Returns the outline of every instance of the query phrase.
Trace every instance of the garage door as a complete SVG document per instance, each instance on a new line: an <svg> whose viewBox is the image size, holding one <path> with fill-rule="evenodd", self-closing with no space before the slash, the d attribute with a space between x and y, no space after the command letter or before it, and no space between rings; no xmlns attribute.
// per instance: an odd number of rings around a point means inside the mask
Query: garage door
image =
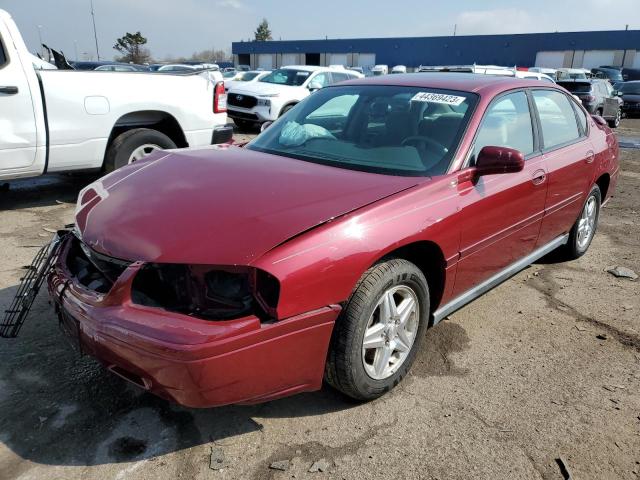
<svg viewBox="0 0 640 480"><path fill-rule="evenodd" d="M596 67L609 65L613 65L614 60L615 52L610 50L592 50L588 51L585 51L582 67L590 69Z"/></svg>
<svg viewBox="0 0 640 480"><path fill-rule="evenodd" d="M365 68L367 67L371 68L375 65L376 55L374 54L370 54L360 53L358 57L358 66Z"/></svg>
<svg viewBox="0 0 640 480"><path fill-rule="evenodd" d="M328 55L327 65L341 65L346 66L348 65L347 54L344 54L332 53Z"/></svg>
<svg viewBox="0 0 640 480"><path fill-rule="evenodd" d="M557 68L562 68L564 63L565 51L542 51L537 53L536 58L535 67Z"/></svg>
<svg viewBox="0 0 640 480"><path fill-rule="evenodd" d="M291 54L283 54L282 57L282 66L286 66L295 65L297 64L297 54L293 53Z"/></svg>
<svg viewBox="0 0 640 480"><path fill-rule="evenodd" d="M273 67L273 58L272 54L259 54L258 57L258 67L267 70L271 70Z"/></svg>

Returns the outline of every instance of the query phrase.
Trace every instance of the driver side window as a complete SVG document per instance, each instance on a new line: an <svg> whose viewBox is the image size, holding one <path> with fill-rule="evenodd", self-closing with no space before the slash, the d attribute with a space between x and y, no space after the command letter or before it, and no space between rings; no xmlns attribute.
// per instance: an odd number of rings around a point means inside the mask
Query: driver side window
<svg viewBox="0 0 640 480"><path fill-rule="evenodd" d="M474 165L478 154L484 146L502 146L518 150L525 156L534 152L533 130L526 92L516 92L498 98L487 110L478 131L475 142L471 159L471 165Z"/></svg>

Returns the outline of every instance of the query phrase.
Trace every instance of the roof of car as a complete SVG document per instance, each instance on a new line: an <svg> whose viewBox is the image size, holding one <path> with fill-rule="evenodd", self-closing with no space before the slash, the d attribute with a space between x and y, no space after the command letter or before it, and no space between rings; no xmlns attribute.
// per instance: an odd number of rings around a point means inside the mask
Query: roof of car
<svg viewBox="0 0 640 480"><path fill-rule="evenodd" d="M334 71L339 69L320 66L302 65L288 65L280 68L285 69L293 69L313 72L314 71L322 70L325 71L327 70ZM344 70L346 69L341 69Z"/></svg>
<svg viewBox="0 0 640 480"><path fill-rule="evenodd" d="M340 85L348 84L352 85L361 84L406 86L456 90L483 93L489 93L493 91L501 91L521 87L538 87L553 88L553 84L549 82L542 82L537 79L525 79L505 76L454 72L422 72L416 73L376 76L357 79L341 83Z"/></svg>

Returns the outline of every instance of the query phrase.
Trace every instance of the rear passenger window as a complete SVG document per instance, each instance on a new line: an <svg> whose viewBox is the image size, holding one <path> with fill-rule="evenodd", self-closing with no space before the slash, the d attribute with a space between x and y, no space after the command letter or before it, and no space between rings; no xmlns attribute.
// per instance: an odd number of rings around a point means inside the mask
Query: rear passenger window
<svg viewBox="0 0 640 480"><path fill-rule="evenodd" d="M471 164L474 164L478 154L484 146L503 146L518 150L525 156L533 153L533 131L526 93L522 92L515 92L501 97L491 105L483 119L476 138Z"/></svg>
<svg viewBox="0 0 640 480"><path fill-rule="evenodd" d="M546 90L533 90L533 95L534 101L539 114L541 124L543 144L545 149L557 147L574 141L580 137L580 134L574 111L569 99L561 92Z"/></svg>

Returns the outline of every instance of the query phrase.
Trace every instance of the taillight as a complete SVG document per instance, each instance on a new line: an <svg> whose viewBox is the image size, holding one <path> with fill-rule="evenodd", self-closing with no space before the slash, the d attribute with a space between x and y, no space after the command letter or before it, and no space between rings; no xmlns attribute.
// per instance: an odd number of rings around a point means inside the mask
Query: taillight
<svg viewBox="0 0 640 480"><path fill-rule="evenodd" d="M214 92L214 96L213 109L214 113L225 113L227 110L227 95L225 91L224 83L225 82L221 81L216 83Z"/></svg>

